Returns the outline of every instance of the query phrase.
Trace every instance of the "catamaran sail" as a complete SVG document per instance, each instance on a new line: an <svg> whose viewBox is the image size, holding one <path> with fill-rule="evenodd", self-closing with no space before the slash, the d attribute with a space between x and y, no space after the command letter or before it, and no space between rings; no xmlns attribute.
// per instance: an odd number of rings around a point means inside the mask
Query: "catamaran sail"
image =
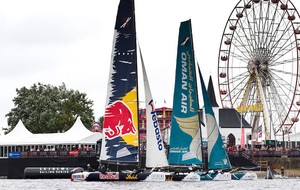
<svg viewBox="0 0 300 190"><path fill-rule="evenodd" d="M167 160L166 151L164 146L162 137L154 104L151 91L150 92L150 88L146 71L142 55L140 48L139 50L141 59L141 63L143 72L144 84L145 91L146 107L146 124L147 122L146 131L146 167L153 168L160 167L164 167L169 165Z"/></svg>
<svg viewBox="0 0 300 190"><path fill-rule="evenodd" d="M201 85L202 93L204 104L205 111L206 121L208 148L208 166L207 164L208 169L215 170L230 169L231 165L226 151L223 144L222 137L220 133L218 125L215 118L211 103L209 99L208 95L199 66L198 64L198 70L199 72Z"/></svg>
<svg viewBox="0 0 300 190"><path fill-rule="evenodd" d="M103 136L100 160L119 163L126 162L139 162L139 141L138 118L138 109L137 64L136 41L135 16L134 11L134 0L120 0L115 26L112 53L112 57L109 78L108 88L107 90L108 94L104 119Z"/></svg>
<svg viewBox="0 0 300 190"><path fill-rule="evenodd" d="M109 78L107 102L104 119L103 136L100 157L100 163L109 164L109 167L114 171L107 171L105 167L99 172L87 172L72 174L72 179L76 181L138 181L142 180L153 181L165 181L168 173L156 172L120 171L119 164L124 164L123 168L128 166L130 162L138 168L139 164L139 138L138 115L138 88L136 38L134 7L134 0L120 0L115 28L112 55L112 59ZM145 68L142 61L142 66L144 77L147 108L147 117L147 140L147 156L146 166L150 168L168 166L165 151L150 90ZM113 164L114 168L110 167Z"/></svg>
<svg viewBox="0 0 300 190"><path fill-rule="evenodd" d="M198 64L198 70L199 72L203 98L206 118L207 137L208 143L208 159L207 168L212 172L201 173L201 180L232 180L230 179L239 180L253 180L257 179L257 174L252 172L236 172L238 173L233 172L229 173L230 172L219 172L214 170L226 170L231 169L231 165L226 151L224 147L222 139L217 122L215 118L211 103L204 83L201 71Z"/></svg>
<svg viewBox="0 0 300 190"><path fill-rule="evenodd" d="M184 22L181 22L179 32L177 55L176 73L172 115L170 143L168 160L170 164L181 165L202 164L201 134L200 133L200 122L198 111L199 110L196 80L196 75L195 62L193 48L193 40L192 36L191 19Z"/></svg>

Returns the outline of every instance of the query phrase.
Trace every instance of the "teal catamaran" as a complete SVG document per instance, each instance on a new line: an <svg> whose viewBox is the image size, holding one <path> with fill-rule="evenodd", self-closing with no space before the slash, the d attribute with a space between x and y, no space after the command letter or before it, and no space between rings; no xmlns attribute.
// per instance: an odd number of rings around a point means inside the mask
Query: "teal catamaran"
<svg viewBox="0 0 300 190"><path fill-rule="evenodd" d="M207 162L204 158L202 143L201 121L199 115L199 105L197 83L197 77L195 59L193 45L193 38L192 33L191 20L181 22L179 33L177 58L175 84L173 104L173 112L171 126L171 130L169 154L168 160L170 165L192 167L192 171L186 171L180 175L174 175L172 180L181 181L216 180L231 180L233 175L229 172L225 172L231 170L231 165L226 151L224 147L218 124L217 123L214 114L199 66L198 67L198 72L200 76L201 88L204 104L204 109L206 121L205 127L207 131L207 139L208 143L207 156L208 157ZM245 175L245 179L255 179L256 173ZM195 169L199 169L203 171L195 171Z"/></svg>
<svg viewBox="0 0 300 190"><path fill-rule="evenodd" d="M169 153L168 158L169 164L178 165L198 165L202 164L201 136L200 131L200 120L198 112L199 108L196 80L196 73L193 48L193 41L191 29L191 20L189 20L181 23L180 27L178 43L177 59L175 83L172 114L171 129Z"/></svg>
<svg viewBox="0 0 300 190"><path fill-rule="evenodd" d="M178 165L195 168L200 168L204 169L206 164L203 158L202 144L201 123L199 113L199 105L197 83L195 58L194 53L191 20L186 20L188 21L181 22L180 26L178 42L177 62L176 67L175 87L174 92L173 107L171 127L170 143L168 159L170 165ZM173 180L187 180L186 178L192 179L196 181L202 179L206 179L206 176L212 177L211 173L189 171L181 175L173 176ZM213 169L217 167L210 167L213 165L219 165L218 157L214 158L213 156L218 156L213 151L218 151L224 147L215 146L209 153L209 159L208 168ZM214 173L213 178L220 180L231 179L230 174L224 173ZM202 90L202 94L207 92ZM208 145L211 146L212 142ZM218 133L214 133L215 136Z"/></svg>

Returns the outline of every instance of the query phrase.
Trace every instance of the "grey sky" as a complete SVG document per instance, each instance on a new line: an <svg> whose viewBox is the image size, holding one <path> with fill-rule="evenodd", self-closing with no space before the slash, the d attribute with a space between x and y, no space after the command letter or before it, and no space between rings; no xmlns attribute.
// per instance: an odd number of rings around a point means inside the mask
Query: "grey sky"
<svg viewBox="0 0 300 190"><path fill-rule="evenodd" d="M114 24L119 0L0 0L0 83L1 87L0 100L0 127L7 127L7 121L6 115L14 106L12 100L16 95L16 89L24 86L28 88L35 83L41 82L45 84L58 85L65 83L67 87L87 94L88 98L94 101L94 107L95 117L98 118L104 114L104 108L106 100L106 92L111 53ZM136 23L138 39L141 46L151 88L153 96L157 103L156 107L172 105L177 42L179 26L180 22L188 19L192 19L195 52L207 83L209 75L213 75L215 88L217 88L217 82L218 52L223 30L227 20L238 0L214 1L182 0L136 0ZM300 2L293 0L294 5L300 9Z"/></svg>

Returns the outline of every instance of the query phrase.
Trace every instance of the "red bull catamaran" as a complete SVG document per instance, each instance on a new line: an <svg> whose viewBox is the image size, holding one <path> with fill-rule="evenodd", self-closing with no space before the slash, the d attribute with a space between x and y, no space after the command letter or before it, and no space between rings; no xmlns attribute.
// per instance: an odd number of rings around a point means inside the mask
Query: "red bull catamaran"
<svg viewBox="0 0 300 190"><path fill-rule="evenodd" d="M139 181L143 180L164 181L170 177L170 174L166 172L141 171L140 159L138 109L139 111L137 53L135 18L134 0L120 0L114 31L114 35L112 52L112 56L107 93L108 94L104 119L103 134L99 164L99 171L93 172L86 172L76 173L72 175L71 180L76 181ZM158 168L168 166L165 150L162 140L157 118L143 61L142 65L146 98L146 102L147 122L147 151L151 151L151 154L145 154L149 156L152 155L152 158L146 158L146 168Z"/></svg>

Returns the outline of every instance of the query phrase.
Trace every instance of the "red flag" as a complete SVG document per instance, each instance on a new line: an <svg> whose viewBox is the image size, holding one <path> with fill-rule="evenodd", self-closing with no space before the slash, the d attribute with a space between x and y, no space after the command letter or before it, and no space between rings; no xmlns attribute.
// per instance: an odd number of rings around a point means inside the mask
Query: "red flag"
<svg viewBox="0 0 300 190"><path fill-rule="evenodd" d="M260 125L257 130L258 134L258 138L262 138L262 125Z"/></svg>
<svg viewBox="0 0 300 190"><path fill-rule="evenodd" d="M242 126L241 131L241 148L245 148L245 130Z"/></svg>

